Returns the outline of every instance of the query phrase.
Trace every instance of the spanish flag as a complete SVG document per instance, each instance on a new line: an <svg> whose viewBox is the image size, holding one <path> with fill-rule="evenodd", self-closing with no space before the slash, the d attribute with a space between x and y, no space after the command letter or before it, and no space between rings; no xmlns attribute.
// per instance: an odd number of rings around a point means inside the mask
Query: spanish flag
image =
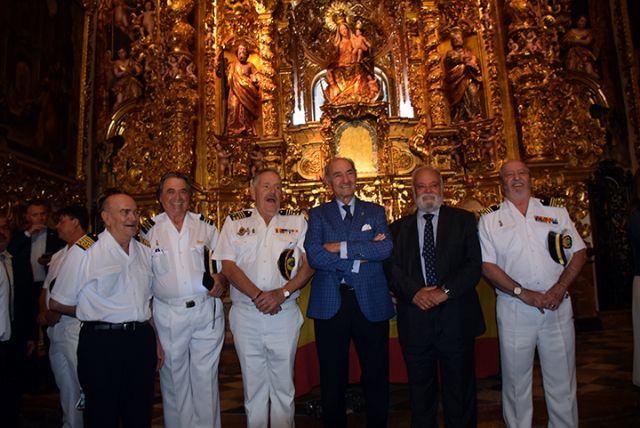
<svg viewBox="0 0 640 428"><path fill-rule="evenodd" d="M295 364L295 378L296 396L300 396L308 393L320 383L319 370L319 364L316 350L314 332L314 321L306 316L310 292L310 283L301 290L298 302L305 319L300 333ZM495 310L495 293L492 287L482 278L476 289L479 295L486 326L486 330L484 334L476 339L475 352L476 373L477 377L482 378L497 374L499 370L499 359ZM406 368L399 341L396 319L392 318L390 322L389 353L389 382L394 383L407 383L407 378ZM359 383L361 373L357 355L353 344L351 344L349 360L349 383Z"/></svg>

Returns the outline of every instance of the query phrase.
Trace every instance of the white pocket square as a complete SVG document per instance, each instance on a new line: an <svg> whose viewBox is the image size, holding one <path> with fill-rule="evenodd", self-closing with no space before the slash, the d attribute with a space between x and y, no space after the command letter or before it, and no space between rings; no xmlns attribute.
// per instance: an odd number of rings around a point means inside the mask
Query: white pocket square
<svg viewBox="0 0 640 428"><path fill-rule="evenodd" d="M368 231L372 229L371 227L372 226L368 224L364 224L361 229L361 231Z"/></svg>

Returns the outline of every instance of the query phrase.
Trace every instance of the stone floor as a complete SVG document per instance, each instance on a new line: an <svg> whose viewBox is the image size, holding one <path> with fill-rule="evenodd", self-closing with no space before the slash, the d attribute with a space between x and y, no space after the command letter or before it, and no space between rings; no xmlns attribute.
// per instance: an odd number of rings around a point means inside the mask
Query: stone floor
<svg viewBox="0 0 640 428"><path fill-rule="evenodd" d="M580 426L585 428L616 427L640 427L640 388L634 387L631 382L632 334L629 311L601 313L603 328L597 331L581 332L577 333L577 371ZM221 360L220 387L223 428L242 427L246 425L242 404L242 382L232 345L226 345ZM60 426L60 412L57 401L58 397L56 393L25 396L23 402L23 421L25 427L46 428ZM480 379L478 383L479 427L504 427L501 415L500 377ZM409 427L410 415L406 385L394 384L392 388L389 427ZM296 400L296 427L301 428L321 427L319 421L313 416L307 415L307 403L320 397L318 388ZM545 427L547 421L539 366L534 371L534 427ZM154 409L154 427L162 427L162 408L158 385ZM356 412L349 415L349 427L365 427L362 413Z"/></svg>

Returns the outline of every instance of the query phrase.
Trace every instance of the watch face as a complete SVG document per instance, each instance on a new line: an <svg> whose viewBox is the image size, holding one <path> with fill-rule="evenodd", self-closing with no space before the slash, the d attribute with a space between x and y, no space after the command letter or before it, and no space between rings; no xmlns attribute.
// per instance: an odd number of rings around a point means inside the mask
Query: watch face
<svg viewBox="0 0 640 428"><path fill-rule="evenodd" d="M522 290L523 289L519 286L513 289L513 294L517 296L521 294Z"/></svg>

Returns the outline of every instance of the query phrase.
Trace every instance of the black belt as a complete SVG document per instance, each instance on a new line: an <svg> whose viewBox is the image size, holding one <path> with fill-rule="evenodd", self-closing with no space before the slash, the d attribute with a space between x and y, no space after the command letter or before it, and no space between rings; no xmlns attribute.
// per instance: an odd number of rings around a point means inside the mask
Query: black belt
<svg viewBox="0 0 640 428"><path fill-rule="evenodd" d="M82 323L82 326L87 328L91 330L113 330L130 331L134 331L150 324L148 321L142 322L135 321L119 323L112 323L96 321L88 321Z"/></svg>
<svg viewBox="0 0 640 428"><path fill-rule="evenodd" d="M343 291L347 291L351 292L355 291L355 289L354 287L350 285L345 283L341 283L340 285L340 289Z"/></svg>

